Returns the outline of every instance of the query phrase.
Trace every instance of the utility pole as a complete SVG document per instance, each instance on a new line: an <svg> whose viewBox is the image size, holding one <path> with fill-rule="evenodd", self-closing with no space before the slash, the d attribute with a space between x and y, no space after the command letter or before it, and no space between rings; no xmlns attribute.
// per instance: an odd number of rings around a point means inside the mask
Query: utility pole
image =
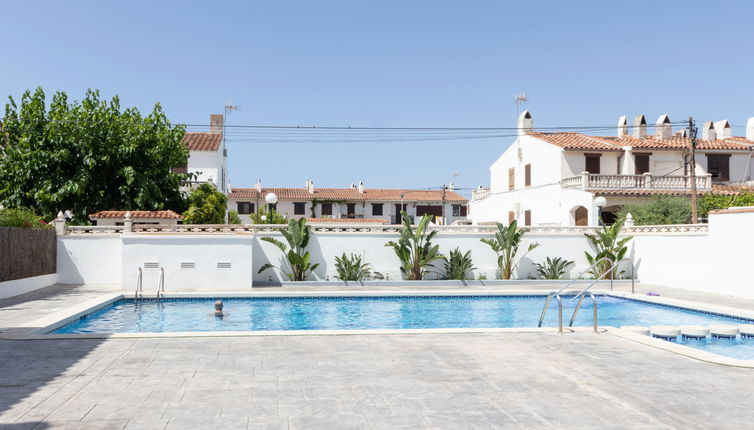
<svg viewBox="0 0 754 430"><path fill-rule="evenodd" d="M698 221L697 204L697 192L695 168L696 167L695 160L695 152L697 144L697 129L691 115L688 119L688 125L690 148L690 159L688 165L691 184L691 223L695 225Z"/></svg>
<svg viewBox="0 0 754 430"><path fill-rule="evenodd" d="M446 218L445 214L446 210L445 211L446 201L446 194L447 186L443 184L442 189L442 225L446 225Z"/></svg>

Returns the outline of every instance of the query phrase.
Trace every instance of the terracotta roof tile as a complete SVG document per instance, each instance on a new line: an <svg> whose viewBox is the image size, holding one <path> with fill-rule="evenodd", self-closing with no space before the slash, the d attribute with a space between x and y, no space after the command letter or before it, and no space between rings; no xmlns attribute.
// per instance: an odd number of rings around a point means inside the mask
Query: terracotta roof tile
<svg viewBox="0 0 754 430"><path fill-rule="evenodd" d="M308 223L356 223L360 224L363 223L386 224L390 222L388 220L380 219L358 218L306 218Z"/></svg>
<svg viewBox="0 0 754 430"><path fill-rule="evenodd" d="M137 210L135 211L130 211L132 219L174 219L183 220L183 216L171 210L155 211L145 211ZM117 211L111 210L109 211L102 211L89 215L90 219L122 218L124 219L127 211Z"/></svg>
<svg viewBox="0 0 754 430"><path fill-rule="evenodd" d="M223 135L218 133L196 132L186 132L182 140L188 147L189 151L217 151L221 143Z"/></svg>
<svg viewBox="0 0 754 430"><path fill-rule="evenodd" d="M629 146L640 149L667 150L681 150L689 147L691 139L683 137L672 137L668 139L659 139L654 136L648 136L642 139L638 139L631 136L618 137L602 136L591 136L573 132L544 133L532 132L528 135L565 149L578 150L620 151L622 146ZM750 146L754 146L754 142L741 137L731 137L720 140L709 140L697 139L697 150L748 150Z"/></svg>
<svg viewBox="0 0 754 430"><path fill-rule="evenodd" d="M229 198L234 199L251 199L262 198L271 192L275 193L280 200L297 200L308 201L313 199L324 200L365 201L400 201L403 193L402 200L423 202L430 201L442 201L442 190L414 190L392 189L366 189L361 194L357 189L347 188L315 188L313 195L303 188L263 188L260 194L255 188L233 188ZM446 191L446 202L466 203L468 199L453 191Z"/></svg>
<svg viewBox="0 0 754 430"><path fill-rule="evenodd" d="M595 137L573 132L555 133L545 133L531 132L528 135L565 149L580 149L606 151L622 151L620 145L601 137Z"/></svg>
<svg viewBox="0 0 754 430"><path fill-rule="evenodd" d="M629 188L625 189L608 190L604 189L586 189L588 191L598 195L609 196L617 196L634 197L658 195L665 195L678 196L691 195L690 190L674 190L634 189ZM754 192L754 187L739 185L721 185L713 184L711 193L717 195L737 195L743 192ZM710 191L698 191L699 195L710 193Z"/></svg>

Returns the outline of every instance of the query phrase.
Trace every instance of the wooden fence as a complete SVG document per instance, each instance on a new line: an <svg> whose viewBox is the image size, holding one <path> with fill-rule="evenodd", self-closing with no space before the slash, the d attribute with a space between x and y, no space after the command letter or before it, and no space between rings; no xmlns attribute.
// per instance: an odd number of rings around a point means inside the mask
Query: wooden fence
<svg viewBox="0 0 754 430"><path fill-rule="evenodd" d="M55 273L56 269L56 235L54 229L29 229L0 227L0 282Z"/></svg>

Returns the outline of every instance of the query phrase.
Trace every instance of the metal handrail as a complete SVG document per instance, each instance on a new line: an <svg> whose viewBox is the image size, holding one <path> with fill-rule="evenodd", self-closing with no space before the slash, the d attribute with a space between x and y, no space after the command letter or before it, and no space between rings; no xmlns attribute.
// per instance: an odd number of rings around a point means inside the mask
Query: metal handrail
<svg viewBox="0 0 754 430"><path fill-rule="evenodd" d="M581 277L586 273L594 268L599 264L603 262L607 257L604 257L596 261L589 267L578 274L575 279L573 279L563 287L561 289L557 291L557 294L561 294L563 291L567 289L576 282L582 280Z"/></svg>
<svg viewBox="0 0 754 430"><path fill-rule="evenodd" d="M635 294L635 266L634 262L632 258L623 258L617 263L620 263L624 261L626 261L630 262L631 266L631 290L632 294ZM611 277L610 280L610 289L614 291L613 281L613 277Z"/></svg>
<svg viewBox="0 0 754 430"><path fill-rule="evenodd" d="M587 287L582 290L575 296L569 301L575 300L584 294L601 280L606 276L611 273L614 268L619 264L620 264L622 260L616 262L608 269L601 275L590 283Z"/></svg>
<svg viewBox="0 0 754 430"><path fill-rule="evenodd" d="M157 296L157 300L159 303L161 292L163 293L162 295L164 296L164 268L160 267L160 274L157 291L156 298Z"/></svg>
<svg viewBox="0 0 754 430"><path fill-rule="evenodd" d="M593 329L595 333L598 333L598 323L597 325L598 317L598 307L597 303L596 298L590 291L589 293L583 294L580 298L573 313L569 323L569 327L572 327L575 320L577 314L580 309L582 303L585 296L589 296L592 300L593 306Z"/></svg>
<svg viewBox="0 0 754 430"><path fill-rule="evenodd" d="M559 323L558 330L559 333L563 333L563 316L562 318L563 310L563 306L561 296L556 292L552 292L548 294L545 305L542 312L539 320L538 327L541 327L547 311L548 310L550 301L552 297L555 297L558 303L559 316L558 319Z"/></svg>
<svg viewBox="0 0 754 430"><path fill-rule="evenodd" d="M143 297L143 282L142 269L140 266L138 269L137 282L135 292L135 300L139 299L140 293Z"/></svg>

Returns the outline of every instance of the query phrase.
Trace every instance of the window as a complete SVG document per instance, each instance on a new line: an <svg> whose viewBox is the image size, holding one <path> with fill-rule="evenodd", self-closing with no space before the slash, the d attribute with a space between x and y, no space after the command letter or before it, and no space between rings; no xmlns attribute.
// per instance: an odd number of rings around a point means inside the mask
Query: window
<svg viewBox="0 0 754 430"><path fill-rule="evenodd" d="M452 216L455 217L460 217L461 215L461 205L452 205Z"/></svg>
<svg viewBox="0 0 754 430"><path fill-rule="evenodd" d="M516 219L514 211L509 211L508 214L508 224L511 224Z"/></svg>
<svg viewBox="0 0 754 430"><path fill-rule="evenodd" d="M306 206L306 202L295 202L293 203L294 207L294 215L303 215L305 214Z"/></svg>
<svg viewBox="0 0 754 430"><path fill-rule="evenodd" d="M382 216L383 214L383 203L372 203L372 215L377 216Z"/></svg>
<svg viewBox="0 0 754 430"><path fill-rule="evenodd" d="M238 214L250 214L254 212L254 203L248 202L237 202L237 210Z"/></svg>
<svg viewBox="0 0 754 430"><path fill-rule="evenodd" d="M354 203L348 203L347 206L347 216L350 217L354 217L356 212L356 204Z"/></svg>
<svg viewBox="0 0 754 430"><path fill-rule="evenodd" d="M600 174L600 160L601 154L585 154L585 171L591 174Z"/></svg>
<svg viewBox="0 0 754 430"><path fill-rule="evenodd" d="M514 190L515 188L515 169L513 168L509 168L508 171L508 189L510 190Z"/></svg>
<svg viewBox="0 0 754 430"><path fill-rule="evenodd" d="M322 203L321 206L321 213L323 216L327 215L332 216L333 210L333 204L331 203Z"/></svg>
<svg viewBox="0 0 754 430"><path fill-rule="evenodd" d="M635 174L642 174L646 173L650 171L650 154L640 154L636 153L638 154L634 154L635 162Z"/></svg>
<svg viewBox="0 0 754 430"><path fill-rule="evenodd" d="M525 220L524 225L527 226L531 226L531 210L527 210L524 212L525 218L524 216Z"/></svg>
<svg viewBox="0 0 754 430"><path fill-rule="evenodd" d="M712 175L712 181L729 181L730 179L729 168L730 154L707 154L707 172Z"/></svg>
<svg viewBox="0 0 754 430"><path fill-rule="evenodd" d="M531 186L531 164L526 164L525 167L525 185L526 187Z"/></svg>

